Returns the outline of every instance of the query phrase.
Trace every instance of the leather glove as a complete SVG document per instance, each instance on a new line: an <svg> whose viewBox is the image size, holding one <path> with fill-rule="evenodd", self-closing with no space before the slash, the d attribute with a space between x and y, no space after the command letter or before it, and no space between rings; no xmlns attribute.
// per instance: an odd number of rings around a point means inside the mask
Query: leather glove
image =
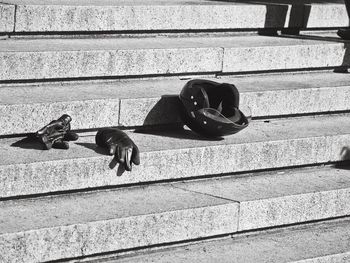
<svg viewBox="0 0 350 263"><path fill-rule="evenodd" d="M134 143L124 132L116 128L105 128L98 131L95 138L96 140L96 144L101 147L106 148L108 151L109 155L115 155L115 159L121 164L125 166L125 170L130 171L132 170L132 162L136 165L140 165L140 155L138 147Z"/></svg>
<svg viewBox="0 0 350 263"><path fill-rule="evenodd" d="M79 136L75 133L70 131L71 127L70 123L72 119L69 115L65 114L58 119L52 121L41 129L37 131L35 135L38 140L44 145L44 149L48 150L52 148L64 149L68 149L69 145L67 141L73 141L77 140Z"/></svg>

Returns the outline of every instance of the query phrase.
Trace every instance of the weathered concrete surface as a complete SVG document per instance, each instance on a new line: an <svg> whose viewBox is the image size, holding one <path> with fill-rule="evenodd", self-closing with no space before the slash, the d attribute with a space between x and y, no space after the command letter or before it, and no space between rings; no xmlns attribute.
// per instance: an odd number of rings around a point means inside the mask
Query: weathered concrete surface
<svg viewBox="0 0 350 263"><path fill-rule="evenodd" d="M265 12L265 6L261 5L223 4L216 2L203 1L199 4L169 4L148 5L148 2L141 5L124 5L113 3L109 3L112 5L87 6L29 5L19 5L17 16L17 25L16 29L18 32L39 31L83 31L136 30L170 30L203 29L261 27L264 25ZM244 16L231 14L245 14Z"/></svg>
<svg viewBox="0 0 350 263"><path fill-rule="evenodd" d="M196 37L172 38L168 37L133 39L52 39L30 40L9 40L0 42L0 80L10 80L95 77L159 74L173 74L201 72L233 72L323 67L348 66L349 60L344 43L334 39L320 36L316 39L306 39L279 37L249 36L210 37Z"/></svg>
<svg viewBox="0 0 350 263"><path fill-rule="evenodd" d="M13 32L14 30L15 11L15 7L14 5L2 4L0 2L0 32Z"/></svg>
<svg viewBox="0 0 350 263"><path fill-rule="evenodd" d="M221 67L222 49L214 47L201 48L192 43L192 47L171 46L170 39L162 39L165 41L160 41L156 39L151 40L135 39L77 39L73 40L63 39L58 40L26 40L4 41L0 47L6 52L0 52L1 63L0 80L23 79L67 78L69 77L77 78L86 77L135 75L154 74L168 74L173 73L219 71ZM31 71L26 70L31 67Z"/></svg>
<svg viewBox="0 0 350 263"><path fill-rule="evenodd" d="M348 201L350 197L350 171L347 169L337 169L332 167L321 169L315 169L295 170L284 172L276 172L271 174L239 178L222 178L214 180L206 180L198 182L190 182L174 184L175 187L222 198L234 201L240 203L239 226L240 231L302 222L348 215L350 214L350 205Z"/></svg>
<svg viewBox="0 0 350 263"><path fill-rule="evenodd" d="M335 25L345 27L349 26L349 19L346 11L345 4L341 3L337 4L328 4L330 3L322 4L314 3L308 6L305 6L305 16L304 14L305 23L308 28L327 27L339 27Z"/></svg>
<svg viewBox="0 0 350 263"><path fill-rule="evenodd" d="M349 214L350 171L345 169L324 168L297 170L283 174L277 172L246 178L227 177L219 179L134 188L56 196L37 199L27 199L0 202L1 219L0 224L0 262L37 262L81 256L129 248L133 248L234 232L263 227L264 223L254 224L258 217L261 223L268 217L270 218L268 226L277 226L287 223L300 222ZM324 232L329 232L328 238L338 237L338 243L346 236L334 234L329 225L322 227ZM291 245L298 238L290 234L278 235ZM335 248L327 248L327 252L340 253L343 248L349 246L348 242ZM348 229L349 224L338 223L334 228ZM272 249L272 244L258 242L263 247ZM247 216L247 202L251 216ZM296 202L304 204L297 209ZM317 242L321 244L325 241L320 238ZM261 204L265 204L265 209L261 209ZM278 219L288 217L287 221ZM319 254L321 250L311 252ZM296 252L289 256L298 256ZM261 241L267 239L257 238Z"/></svg>
<svg viewBox="0 0 350 263"><path fill-rule="evenodd" d="M328 42L329 45L323 45L326 43L321 40L317 43L310 43L310 45L304 45L309 41L303 40L303 44L296 46L285 45L271 47L267 46L253 47L226 47L224 51L223 72L234 72L255 71L290 69L300 69L337 66L349 66L349 55L347 48L340 43L334 42Z"/></svg>
<svg viewBox="0 0 350 263"><path fill-rule="evenodd" d="M109 0L99 1L43 1L5 0L5 3L17 4L16 27L16 32L28 32L79 31L111 31L134 30L177 30L200 29L235 29L279 27L334 27L347 26L348 20L345 8L343 4L331 2L327 3L307 5L298 1L283 4L277 1L268 3L264 2L245 3L214 1L185 1L181 0L173 1L113 1Z"/></svg>
<svg viewBox="0 0 350 263"><path fill-rule="evenodd" d="M105 262L114 263L118 262L125 263L141 262L148 263L164 262L173 263L210 263L214 262L231 263L318 263L345 263L350 261L350 246L348 240L350 233L350 220L344 220L303 226L275 231L263 232L258 235L255 233L251 235L217 240L179 247L175 247L124 258L119 256ZM92 260L90 263L101 262Z"/></svg>
<svg viewBox="0 0 350 263"><path fill-rule="evenodd" d="M2 86L0 90L0 134L10 134L34 132L53 119L57 119L63 112L71 115L73 119L72 124L73 129L81 129L114 126L137 126L174 123L180 121L178 111L178 95L185 84L188 80L171 79L167 80L122 81L97 83L57 84ZM350 76L346 74L324 73L314 74L278 75L242 78L240 77L232 78L212 79L215 81L235 84L241 93L241 106L249 106L254 117L339 111L350 110Z"/></svg>
<svg viewBox="0 0 350 263"><path fill-rule="evenodd" d="M0 105L0 115L1 113L0 122L4 124L1 134L13 134L35 132L51 121L58 118L64 113L69 114L74 120L72 123L74 129L94 128L98 127L115 126L118 124L119 103L119 99L106 99L102 100L95 100L58 102L25 104L15 105Z"/></svg>
<svg viewBox="0 0 350 263"><path fill-rule="evenodd" d="M328 117L308 117L280 120L252 122L248 128L233 136L227 136L224 140L212 141L205 140L189 131L165 131L152 134L130 133L131 137L139 147L141 154L141 165L133 167L132 173L124 172L119 169L110 167L114 163L110 156L104 156L105 152L96 147L94 136L82 135L78 142L72 143L69 151L59 150L42 151L38 149L38 145L22 141L18 138L2 139L0 146L0 192L2 197L102 186L109 185L114 185L216 174L319 163L349 159L350 139L350 126L349 115L332 116Z"/></svg>
<svg viewBox="0 0 350 263"><path fill-rule="evenodd" d="M200 194L195 194L163 185L150 187L132 188L121 190L64 195L53 197L12 201L5 201L0 203L0 261L5 263L26 262L39 262L87 255L129 248L202 237L237 231L238 207L236 203Z"/></svg>

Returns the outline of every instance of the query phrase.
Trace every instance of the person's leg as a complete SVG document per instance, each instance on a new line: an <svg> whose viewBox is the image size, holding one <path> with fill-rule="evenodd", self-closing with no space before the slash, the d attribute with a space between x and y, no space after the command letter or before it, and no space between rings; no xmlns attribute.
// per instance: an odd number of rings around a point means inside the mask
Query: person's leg
<svg viewBox="0 0 350 263"><path fill-rule="evenodd" d="M348 15L350 18L350 0L344 0Z"/></svg>
<svg viewBox="0 0 350 263"><path fill-rule="evenodd" d="M346 40L350 40L350 29L339 29L337 33L342 39ZM347 12L349 19L350 21L350 0L344 0Z"/></svg>

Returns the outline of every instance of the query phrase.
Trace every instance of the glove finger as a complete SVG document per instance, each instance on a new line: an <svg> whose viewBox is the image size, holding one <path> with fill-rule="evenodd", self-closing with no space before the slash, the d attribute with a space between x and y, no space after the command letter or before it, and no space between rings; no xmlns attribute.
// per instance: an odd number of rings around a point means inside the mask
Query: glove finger
<svg viewBox="0 0 350 263"><path fill-rule="evenodd" d="M132 162L136 165L139 165L140 163L140 153L138 147L135 145L134 144L131 158Z"/></svg>
<svg viewBox="0 0 350 263"><path fill-rule="evenodd" d="M68 142L59 140L57 141L55 141L52 146L53 148L60 149L69 149L69 146Z"/></svg>
<svg viewBox="0 0 350 263"><path fill-rule="evenodd" d="M46 135L39 135L41 136L37 136L37 137L39 141L39 142L43 144L45 150L50 150L52 147L52 143L48 138Z"/></svg>
<svg viewBox="0 0 350 263"><path fill-rule="evenodd" d="M131 161L133 149L131 148L127 148L125 151L125 168L127 171L131 171L132 169Z"/></svg>
<svg viewBox="0 0 350 263"><path fill-rule="evenodd" d="M117 146L115 144L111 144L110 146L109 144L109 150L108 148L109 152L109 155L113 155L116 154L116 150Z"/></svg>
<svg viewBox="0 0 350 263"><path fill-rule="evenodd" d="M77 133L71 132L67 132L64 137L64 140L67 141L74 141L78 140L79 136Z"/></svg>
<svg viewBox="0 0 350 263"><path fill-rule="evenodd" d="M126 152L124 147L122 147L118 146L117 149L116 157L117 157L118 162L123 164L124 162L125 164L125 160Z"/></svg>
<svg viewBox="0 0 350 263"><path fill-rule="evenodd" d="M57 140L63 140L65 134L62 132L54 131L52 132L44 135L49 139L47 140L49 140L53 142Z"/></svg>

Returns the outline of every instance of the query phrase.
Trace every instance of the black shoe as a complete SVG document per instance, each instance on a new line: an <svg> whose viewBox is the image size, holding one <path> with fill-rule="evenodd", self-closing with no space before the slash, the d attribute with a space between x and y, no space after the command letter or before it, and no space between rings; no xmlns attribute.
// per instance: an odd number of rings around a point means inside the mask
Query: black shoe
<svg viewBox="0 0 350 263"><path fill-rule="evenodd" d="M338 29L337 35L343 39L344 40L350 40L350 29L340 29L339 31Z"/></svg>
<svg viewBox="0 0 350 263"><path fill-rule="evenodd" d="M266 28L258 30L258 35L265 36L278 36L278 33L276 29L273 29Z"/></svg>
<svg viewBox="0 0 350 263"><path fill-rule="evenodd" d="M299 35L300 33L300 29L298 28L285 28L281 30L281 34L288 35Z"/></svg>

